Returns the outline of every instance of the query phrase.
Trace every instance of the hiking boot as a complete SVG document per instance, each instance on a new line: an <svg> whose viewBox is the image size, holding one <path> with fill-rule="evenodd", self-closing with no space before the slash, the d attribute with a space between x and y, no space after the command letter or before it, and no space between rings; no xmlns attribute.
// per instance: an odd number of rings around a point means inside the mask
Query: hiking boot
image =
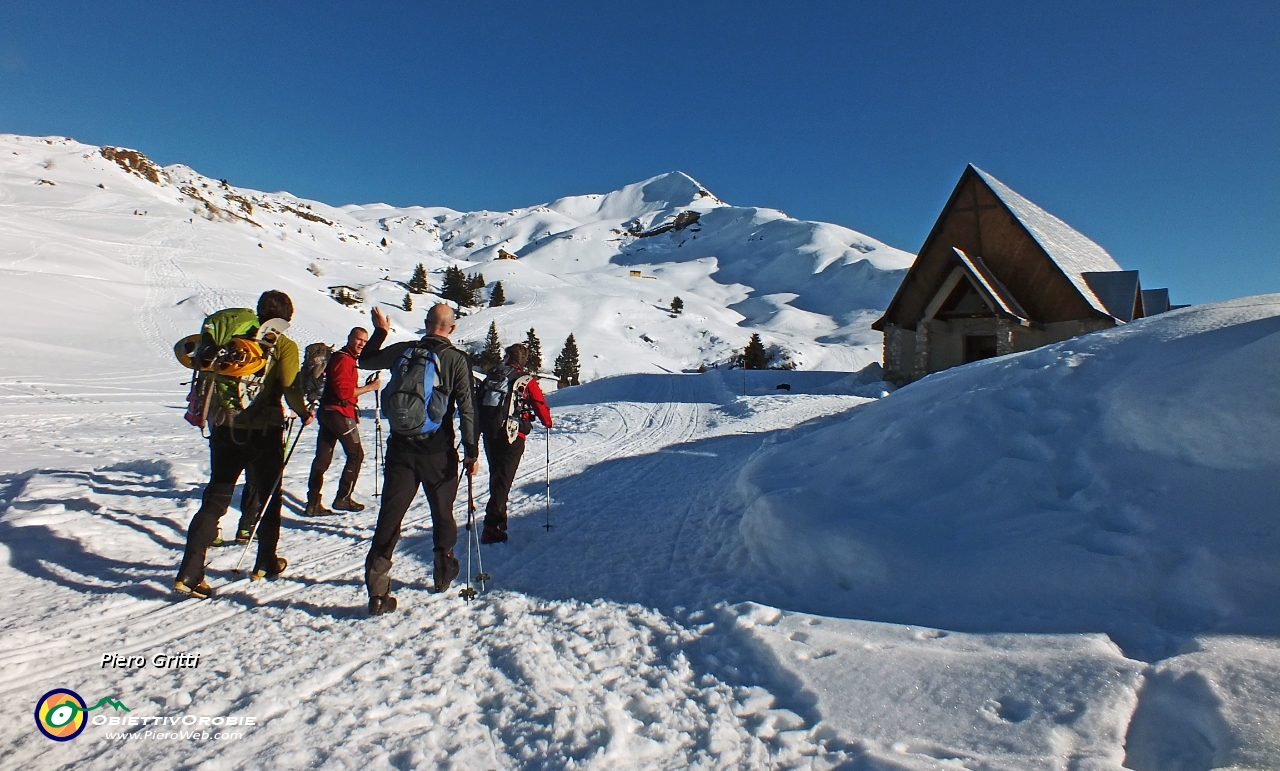
<svg viewBox="0 0 1280 771"><path fill-rule="evenodd" d="M318 498L314 499L309 499L305 510L303 513L304 516L324 516L333 515L335 512L323 506L322 502Z"/></svg>
<svg viewBox="0 0 1280 771"><path fill-rule="evenodd" d="M336 498L332 506L333 510L340 511L357 512L362 511L366 508L364 504L357 502L349 496Z"/></svg>
<svg viewBox="0 0 1280 771"><path fill-rule="evenodd" d="M374 597L370 599L368 610L368 616L374 616L394 612L397 608L397 602L396 597L389 595L378 597Z"/></svg>
<svg viewBox="0 0 1280 771"><path fill-rule="evenodd" d="M255 568L249 577L253 581L257 581L264 578L273 579L277 577L284 571L288 564L286 559L277 556L276 561L276 569L272 571L260 566Z"/></svg>
<svg viewBox="0 0 1280 771"><path fill-rule="evenodd" d="M460 563L451 552L435 552L435 559L434 570L435 592L440 593L445 592L460 573Z"/></svg>
<svg viewBox="0 0 1280 771"><path fill-rule="evenodd" d="M214 541L209 545L212 547L220 547L228 545L220 536L215 536Z"/></svg>
<svg viewBox="0 0 1280 771"><path fill-rule="evenodd" d="M214 592L211 586L204 580L193 586L185 580L180 578L175 581L174 588L175 592L192 597L196 599L208 599Z"/></svg>
<svg viewBox="0 0 1280 771"><path fill-rule="evenodd" d="M485 525L479 539L481 544L486 544L505 543L508 539L508 534L504 531L495 526L489 525Z"/></svg>
<svg viewBox="0 0 1280 771"><path fill-rule="evenodd" d="M252 530L247 528L243 528L236 531L235 543L239 545L245 545L249 543L253 534Z"/></svg>

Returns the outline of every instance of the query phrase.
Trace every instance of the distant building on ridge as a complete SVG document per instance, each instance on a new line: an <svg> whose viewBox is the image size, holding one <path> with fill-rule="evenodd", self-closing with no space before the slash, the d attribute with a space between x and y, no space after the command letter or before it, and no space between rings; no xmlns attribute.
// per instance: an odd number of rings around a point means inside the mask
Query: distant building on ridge
<svg viewBox="0 0 1280 771"><path fill-rule="evenodd" d="M901 386L938 371L990 357L1026 350L1170 310L1168 289L1142 290L1137 271L1124 271L1104 249L985 172L968 165L884 315L871 326L884 333L884 379Z"/></svg>

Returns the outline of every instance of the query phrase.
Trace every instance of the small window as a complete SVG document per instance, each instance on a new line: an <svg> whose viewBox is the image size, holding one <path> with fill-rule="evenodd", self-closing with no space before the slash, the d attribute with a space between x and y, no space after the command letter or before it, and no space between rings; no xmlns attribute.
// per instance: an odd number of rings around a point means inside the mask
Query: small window
<svg viewBox="0 0 1280 771"><path fill-rule="evenodd" d="M971 335L964 338L964 362L968 363L997 356L997 344L995 335Z"/></svg>

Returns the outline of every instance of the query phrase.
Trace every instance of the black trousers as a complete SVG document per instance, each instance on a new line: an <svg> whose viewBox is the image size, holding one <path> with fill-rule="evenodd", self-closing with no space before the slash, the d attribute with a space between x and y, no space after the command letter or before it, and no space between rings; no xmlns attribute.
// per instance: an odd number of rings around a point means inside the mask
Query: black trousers
<svg viewBox="0 0 1280 771"><path fill-rule="evenodd" d="M258 491L253 497L258 499L275 485L275 493L265 506L257 532L259 546L256 566L274 573L276 569L276 555L281 523L281 503L280 488L275 484L282 472L284 459L283 428L272 428L250 431L219 426L214 428L210 437L211 461L211 478L204 492L201 506L190 522L184 555L177 577L191 587L203 580L207 551L218 533L220 520L229 507L236 483L243 471Z"/></svg>
<svg viewBox="0 0 1280 771"><path fill-rule="evenodd" d="M262 494L258 487L270 486L275 480L263 480L260 484L256 479L251 466L245 468L245 482L242 489L240 505L241 515L237 528L237 535L242 531L251 530L262 508Z"/></svg>
<svg viewBox="0 0 1280 771"><path fill-rule="evenodd" d="M324 473L330 468L336 444L341 443L346 459L340 479L336 500L349 496L354 489L364 458L364 452L361 444L357 421L342 415L334 410L322 409L319 415L319 433L316 446L316 454L311 467L308 488L308 500L319 500L323 484Z"/></svg>
<svg viewBox="0 0 1280 771"><path fill-rule="evenodd" d="M525 438L519 438L513 443L508 443L505 431L500 434L491 434L487 431L482 435L485 454L489 470L489 495L484 522L485 527L494 527L505 532L507 528L507 505L510 491L525 448Z"/></svg>
<svg viewBox="0 0 1280 771"><path fill-rule="evenodd" d="M378 520L370 550L366 560L366 583L370 597L386 596L390 591L390 571L394 549L399 540L403 517L421 486L425 493L432 517L434 549L437 553L450 553L457 542L457 526L453 510L459 483L459 459L455 449L431 453L418 451L393 439L388 445L385 466L384 484Z"/></svg>

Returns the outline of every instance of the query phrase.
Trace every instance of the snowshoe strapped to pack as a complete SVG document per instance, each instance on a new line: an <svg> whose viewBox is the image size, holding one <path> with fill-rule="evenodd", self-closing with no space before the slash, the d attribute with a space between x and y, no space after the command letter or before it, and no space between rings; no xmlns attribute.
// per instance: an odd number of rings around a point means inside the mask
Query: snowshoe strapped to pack
<svg viewBox="0 0 1280 771"><path fill-rule="evenodd" d="M526 394L531 377L512 365L504 363L494 368L481 385L479 400L479 422L481 430L490 434L505 433L508 442L513 444L520 435L528 433L531 428L531 409L527 403Z"/></svg>
<svg viewBox="0 0 1280 771"><path fill-rule="evenodd" d="M448 394L443 390L440 375L440 360L437 352L424 343L418 343L405 350L392 369L390 381L381 393L381 410L393 433L411 437L424 437L433 433L441 426L448 408Z"/></svg>
<svg viewBox="0 0 1280 771"><path fill-rule="evenodd" d="M188 396L188 409L184 419L202 429L209 424L227 424L248 407L260 392L277 336L288 328L288 323L281 319L273 319L260 324L253 309L233 308L219 311L205 318L200 335L186 337L175 346L175 354L180 362L196 371Z"/></svg>
<svg viewBox="0 0 1280 771"><path fill-rule="evenodd" d="M221 346L207 344L204 335L191 335L179 341L174 348L175 355L184 366L206 372L211 371L230 377L244 377L255 373L266 365L267 359L262 347L257 341L249 338L233 337Z"/></svg>

